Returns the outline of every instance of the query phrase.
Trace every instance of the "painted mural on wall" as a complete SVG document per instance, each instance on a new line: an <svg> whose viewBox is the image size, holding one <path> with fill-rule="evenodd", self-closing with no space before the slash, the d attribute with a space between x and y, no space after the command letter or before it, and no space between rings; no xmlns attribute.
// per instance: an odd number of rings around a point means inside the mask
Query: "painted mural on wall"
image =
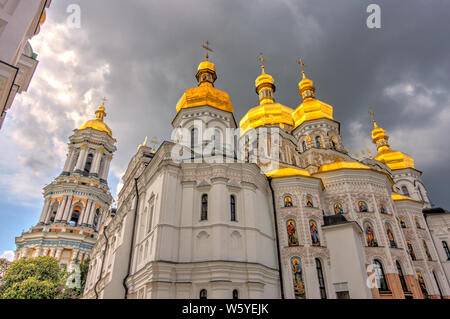
<svg viewBox="0 0 450 319"><path fill-rule="evenodd" d="M307 195L306 198L306 206L309 207L313 207L312 195L311 197L311 195Z"/></svg>
<svg viewBox="0 0 450 319"><path fill-rule="evenodd" d="M364 201L359 201L358 203L358 207L360 212L368 212L368 206L366 202Z"/></svg>
<svg viewBox="0 0 450 319"><path fill-rule="evenodd" d="M291 219L287 221L287 227L288 241L288 245L291 246L297 246L299 245L297 233L296 224L294 220Z"/></svg>
<svg viewBox="0 0 450 319"><path fill-rule="evenodd" d="M291 258L291 266L293 279L294 289L295 298L298 299L304 299L306 295L305 292L305 288L303 275L303 271L300 257L295 256Z"/></svg>
<svg viewBox="0 0 450 319"><path fill-rule="evenodd" d="M393 233L389 225L389 224L386 223L386 232L389 240L390 246L391 247L393 248L397 247L393 234Z"/></svg>
<svg viewBox="0 0 450 319"><path fill-rule="evenodd" d="M335 214L343 214L343 209L341 203L338 202L334 204L334 210Z"/></svg>
<svg viewBox="0 0 450 319"><path fill-rule="evenodd" d="M364 226L367 242L368 246L371 247L378 247L378 245L374 232L373 227L369 222L365 222Z"/></svg>
<svg viewBox="0 0 450 319"><path fill-rule="evenodd" d="M310 230L311 238L313 246L320 246L320 241L319 236L318 229L317 225L315 221L311 220L310 223Z"/></svg>

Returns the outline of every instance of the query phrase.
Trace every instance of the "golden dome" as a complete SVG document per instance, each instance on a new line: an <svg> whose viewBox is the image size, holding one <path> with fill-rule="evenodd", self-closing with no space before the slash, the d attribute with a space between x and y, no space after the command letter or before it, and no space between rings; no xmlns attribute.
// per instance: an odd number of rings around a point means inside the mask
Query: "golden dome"
<svg viewBox="0 0 450 319"><path fill-rule="evenodd" d="M91 128L98 131L105 132L111 137L112 137L112 132L110 128L105 124L103 120L106 115L105 108L102 104L95 113L96 115L96 119L90 120L85 122L79 129L79 130L83 130L89 128Z"/></svg>
<svg viewBox="0 0 450 319"><path fill-rule="evenodd" d="M257 88L264 84L273 85L274 85L274 80L272 76L268 74L264 73L263 72L260 76L259 75L255 81L255 86L257 91L259 89Z"/></svg>
<svg viewBox="0 0 450 319"><path fill-rule="evenodd" d="M214 83L217 78L215 67L213 63L207 60L200 63L198 67L198 71L196 75L197 80L199 83L197 87L187 89L176 105L176 109L178 113L181 109L208 105L221 110L233 113L234 112L233 107L228 94L225 92L215 88Z"/></svg>
<svg viewBox="0 0 450 319"><path fill-rule="evenodd" d="M378 126L375 120L374 115L372 110L369 111L372 117L374 128L372 131L372 138L373 142L377 147L378 154L373 158L385 164L392 170L402 169L409 168L414 168L414 159L410 155L391 149L388 143L389 137L384 129Z"/></svg>
<svg viewBox="0 0 450 319"><path fill-rule="evenodd" d="M299 84L299 93L302 97L303 101L292 114L295 123L294 128L300 126L303 122L318 119L325 118L333 120L333 107L315 98L314 93L315 93L315 89L313 85L313 81L307 78L306 77L304 71L302 71L303 77Z"/></svg>
<svg viewBox="0 0 450 319"><path fill-rule="evenodd" d="M344 161L341 157L337 157L335 161L335 162L327 164L322 165L319 169L317 173L327 172L332 171L343 169L346 169L371 170L371 168L365 165L355 161L356 162Z"/></svg>
<svg viewBox="0 0 450 319"><path fill-rule="evenodd" d="M293 127L294 122L291 115L293 111L292 109L288 107L278 103L274 103L272 104L265 104L257 106L249 110L240 122L241 135L243 135L247 130L255 128L266 125L281 125L285 124Z"/></svg>
<svg viewBox="0 0 450 319"><path fill-rule="evenodd" d="M264 174L268 177L275 178L285 177L300 176L311 177L311 176L308 171L303 169L297 168L287 167L289 168L281 168L270 171Z"/></svg>

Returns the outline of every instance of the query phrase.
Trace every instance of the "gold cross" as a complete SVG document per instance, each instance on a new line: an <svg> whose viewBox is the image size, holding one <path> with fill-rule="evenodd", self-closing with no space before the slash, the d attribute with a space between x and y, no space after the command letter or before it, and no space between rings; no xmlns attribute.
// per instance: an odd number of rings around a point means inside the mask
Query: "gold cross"
<svg viewBox="0 0 450 319"><path fill-rule="evenodd" d="M261 64L262 71L263 75L265 73L264 62L265 60L262 53L260 53L258 57L258 61L259 60Z"/></svg>
<svg viewBox="0 0 450 319"><path fill-rule="evenodd" d="M303 62L301 57L299 57L296 62L297 62L297 65L298 63L301 69L302 74L304 77L304 68L305 64Z"/></svg>
<svg viewBox="0 0 450 319"><path fill-rule="evenodd" d="M156 137L152 137L154 138L149 142L153 144L152 153L155 153L155 150L156 146L160 144L157 140L157 138Z"/></svg>
<svg viewBox="0 0 450 319"><path fill-rule="evenodd" d="M104 104L107 100L105 96L102 100L102 106L104 106Z"/></svg>
<svg viewBox="0 0 450 319"><path fill-rule="evenodd" d="M206 41L206 44L201 46L206 50L206 59L208 62L209 54L207 53L212 52L214 51L209 47L210 42L209 44L209 42L210 41Z"/></svg>

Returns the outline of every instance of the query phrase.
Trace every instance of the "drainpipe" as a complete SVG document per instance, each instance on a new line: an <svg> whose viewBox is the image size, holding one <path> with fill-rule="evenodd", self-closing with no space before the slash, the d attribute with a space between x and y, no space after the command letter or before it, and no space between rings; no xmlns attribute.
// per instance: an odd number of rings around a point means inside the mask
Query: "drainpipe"
<svg viewBox="0 0 450 319"><path fill-rule="evenodd" d="M98 293L97 288L98 284L102 278L104 264L106 257L108 249L109 242L109 238L106 235L107 225L105 225L103 229L103 234L106 241L105 248L103 255L101 267L99 279L96 282L94 288L94 290L96 297L95 299L99 299L98 297Z"/></svg>
<svg viewBox="0 0 450 319"><path fill-rule="evenodd" d="M268 177L269 186L271 191L272 199L273 211L274 215L275 229L276 242L279 272L280 282L281 295L281 299L285 299L284 292L284 286L282 272L281 255L280 250L280 246L278 230L277 214L276 207L275 196L274 191L272 187L272 178Z"/></svg>
<svg viewBox="0 0 450 319"><path fill-rule="evenodd" d="M128 269L127 274L124 279L123 282L123 286L125 290L125 294L124 299L127 299L128 293L128 287L126 283L126 281L129 277L131 272L131 268L133 253L135 238L135 232L137 225L136 226L139 201L138 182L137 184L138 178L135 178L136 202L134 215L133 224L133 228L131 236L132 236L129 258L128 263Z"/></svg>

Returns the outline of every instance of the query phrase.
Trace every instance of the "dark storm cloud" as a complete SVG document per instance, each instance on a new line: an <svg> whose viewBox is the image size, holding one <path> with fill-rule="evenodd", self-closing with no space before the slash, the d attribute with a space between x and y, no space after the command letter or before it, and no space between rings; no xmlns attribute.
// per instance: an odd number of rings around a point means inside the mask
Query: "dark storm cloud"
<svg viewBox="0 0 450 319"><path fill-rule="evenodd" d="M78 2L81 8L82 31L87 32L88 40L81 42L72 41L71 45L88 57L108 63L110 69L103 86L107 97L107 121L118 141L118 150L113 163L116 172L123 172L136 148L146 135L169 140L176 103L186 89L195 85L194 75L198 64L205 55L200 45L206 40L211 41L214 52L211 59L216 65L218 76L216 86L229 93L234 106L236 121L240 120L247 110L257 104L257 97L254 91L254 80L260 72L256 55L263 51L266 61L266 71L274 76L277 88L276 100L293 108L299 106L297 56L303 56L307 75L315 82L318 98L334 106L334 118L341 122L341 131L345 144L352 152L372 146L370 142L371 123L368 114L369 106L374 109L378 123L391 134L391 144L397 149L407 152L416 159L416 167L424 172L424 179L434 203L450 207L450 199L445 195L450 172L446 168L450 159L448 143L443 136L448 136L450 68L448 57L450 52L448 37L450 2L438 1L355 1L351 0L281 1L151 1L88 0ZM381 7L382 29L368 29L366 25L368 3L378 3ZM66 18L65 8L74 1L54 1L50 9L56 20L62 23ZM70 120L60 139L64 144L74 123Z"/></svg>

